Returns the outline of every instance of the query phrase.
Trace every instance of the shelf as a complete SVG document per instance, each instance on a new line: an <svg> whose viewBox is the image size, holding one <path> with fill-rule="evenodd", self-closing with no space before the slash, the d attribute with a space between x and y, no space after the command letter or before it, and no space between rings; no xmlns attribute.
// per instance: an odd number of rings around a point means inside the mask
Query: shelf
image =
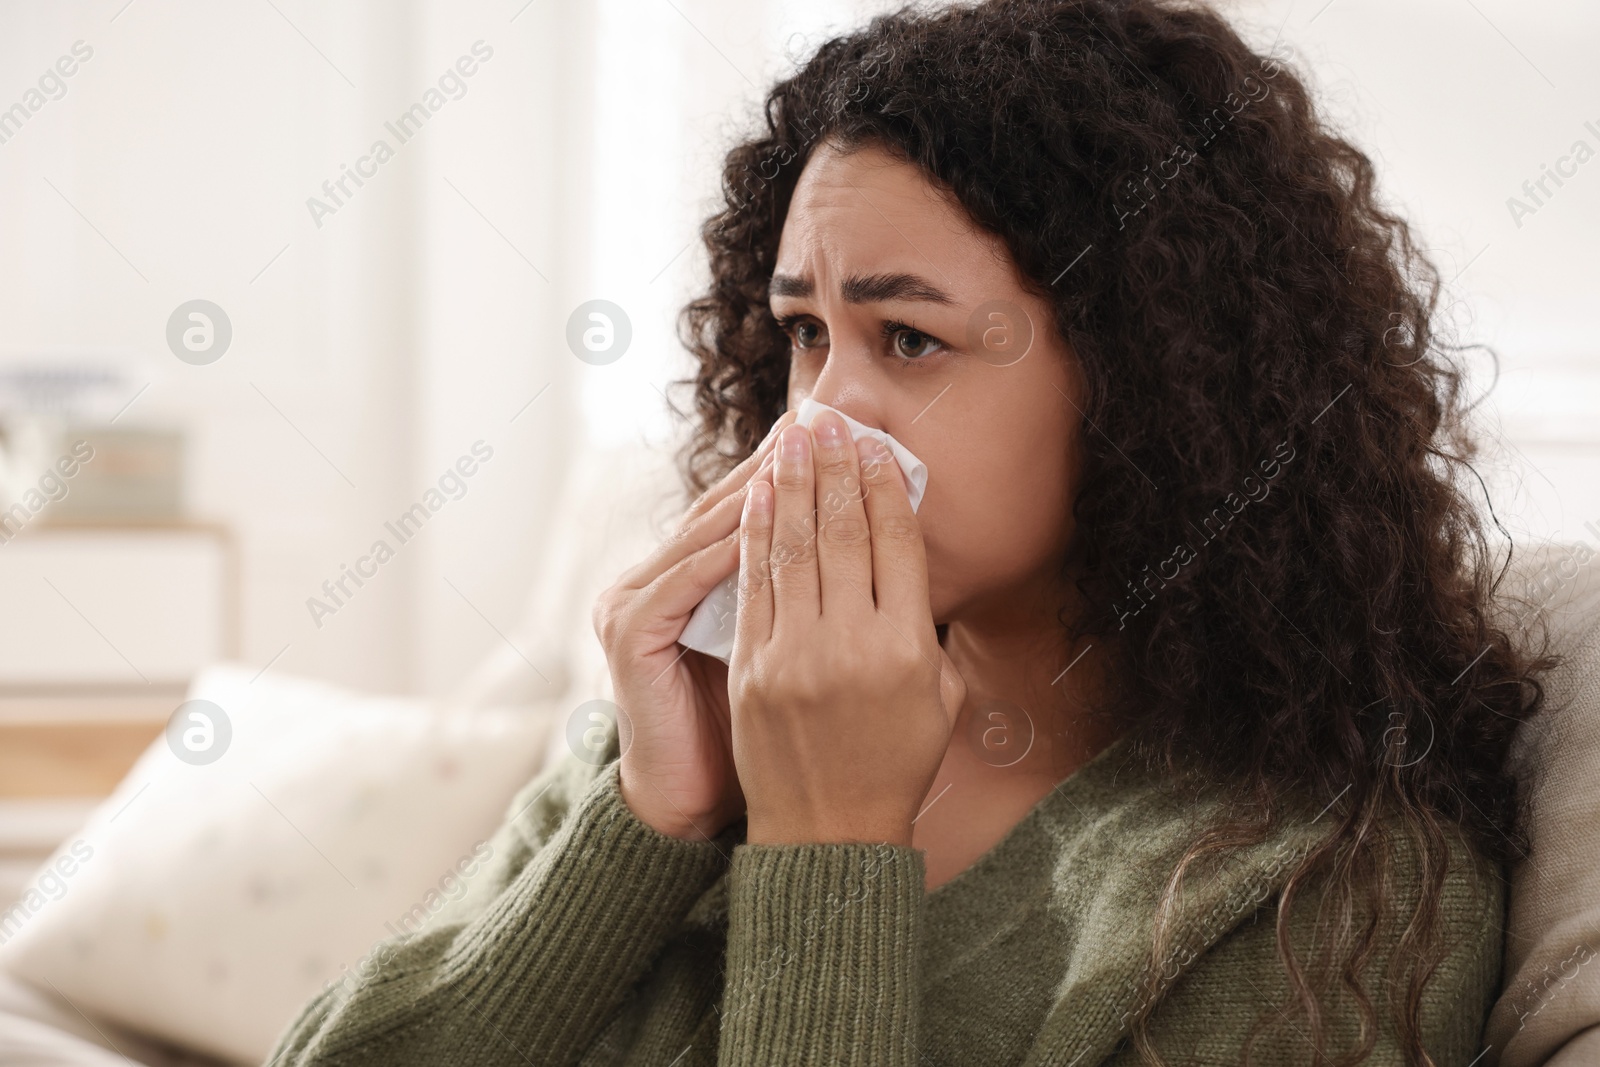
<svg viewBox="0 0 1600 1067"><path fill-rule="evenodd" d="M0 798L63 798L107 795L124 776L147 746L160 735L172 711L183 701L182 689L160 689L153 693L126 694L100 692L10 695L0 694Z"/></svg>

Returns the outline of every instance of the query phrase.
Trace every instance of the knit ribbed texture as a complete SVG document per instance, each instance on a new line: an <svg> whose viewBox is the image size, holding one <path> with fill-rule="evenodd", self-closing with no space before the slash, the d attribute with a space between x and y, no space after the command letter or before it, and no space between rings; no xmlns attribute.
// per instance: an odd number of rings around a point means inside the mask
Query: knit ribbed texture
<svg viewBox="0 0 1600 1067"><path fill-rule="evenodd" d="M907 1066L913 1063L918 994L914 964L924 897L924 864L921 850L885 845L853 844L776 846L742 844L735 849L729 883L729 941L720 1043L725 1061L759 1049L762 1063Z"/></svg>
<svg viewBox="0 0 1600 1067"><path fill-rule="evenodd" d="M1135 1063L1126 1026L1141 1006L1156 903L1173 866L1215 809L1175 797L1114 744L1043 799L973 866L929 893L921 850L862 844L751 845L740 819L712 841L677 841L642 824L622 800L613 738L610 761L595 769L572 760L529 783L494 839L494 858L450 916L392 953L377 974L356 989L337 988L313 1001L285 1032L273 1067L552 1067L769 1067L775 1065L1122 1065ZM1150 1027L1158 1045L1183 1064L1238 1064L1254 1024L1276 1016L1284 985L1272 929L1276 891L1312 834L1303 821L1186 885ZM1462 855L1441 902L1441 935L1454 947L1426 991L1423 1036L1439 1067L1465 1067L1475 1053L1498 973L1500 890L1494 872ZM1304 1040L1280 1024L1254 1056L1262 1064L1310 1062ZM1404 1062L1382 1012L1371 1065ZM1330 1034L1355 1033L1353 1007L1328 1019ZM1316 901L1305 896L1297 909L1304 938ZM1381 984L1386 944L1369 972ZM1375 983L1369 990L1381 1005L1388 992Z"/></svg>
<svg viewBox="0 0 1600 1067"><path fill-rule="evenodd" d="M448 1060L418 1059L413 1061L499 1065L507 1051L543 1064L573 1061L708 884L726 868L724 844L684 841L662 834L638 820L620 796L619 763L609 763L579 797L555 837L475 921L462 927L434 930L402 946L381 971L352 994L342 986L315 1002L297 1031L316 1018L317 1031L304 1035L318 1047L314 1063L400 1063L428 1048L430 1057L449 1054ZM464 1027L480 1030L464 1048L457 1033Z"/></svg>

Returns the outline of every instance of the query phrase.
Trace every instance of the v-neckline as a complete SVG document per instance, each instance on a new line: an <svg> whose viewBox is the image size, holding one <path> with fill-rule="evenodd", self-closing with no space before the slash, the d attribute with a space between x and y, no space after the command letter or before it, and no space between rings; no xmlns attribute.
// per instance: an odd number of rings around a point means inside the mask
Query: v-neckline
<svg viewBox="0 0 1600 1067"><path fill-rule="evenodd" d="M1047 817L1064 810L1066 819L1089 816L1075 795L1083 792L1093 780L1110 770L1114 773L1125 762L1117 757L1128 749L1130 734L1124 732L1061 781L1037 801L987 850L964 868L938 886L925 891L929 911L959 908L962 898L984 893L983 885L997 872L1006 868L1024 838L1031 835L1036 825Z"/></svg>

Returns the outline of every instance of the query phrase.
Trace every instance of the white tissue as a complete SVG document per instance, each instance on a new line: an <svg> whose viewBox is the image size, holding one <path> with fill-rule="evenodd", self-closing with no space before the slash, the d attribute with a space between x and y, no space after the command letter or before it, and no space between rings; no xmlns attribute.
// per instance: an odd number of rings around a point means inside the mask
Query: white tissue
<svg viewBox="0 0 1600 1067"><path fill-rule="evenodd" d="M736 627L738 596L738 576L736 572L724 580L697 606L678 641L682 645L727 662L730 658ZM838 410L808 398L797 408L796 425L809 427L818 414L824 411L833 411L841 417L856 441L869 437L882 442L890 451L906 478L909 502L913 512L918 509L925 490L928 476L927 466L885 431L866 426Z"/></svg>

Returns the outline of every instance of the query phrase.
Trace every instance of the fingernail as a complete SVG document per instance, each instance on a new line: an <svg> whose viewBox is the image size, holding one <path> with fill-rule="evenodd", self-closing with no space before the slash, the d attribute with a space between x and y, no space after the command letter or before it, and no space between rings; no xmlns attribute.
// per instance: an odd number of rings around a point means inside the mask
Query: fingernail
<svg viewBox="0 0 1600 1067"><path fill-rule="evenodd" d="M830 449L841 447L845 439L845 425L839 417L831 412L822 412L813 422L811 428L819 446Z"/></svg>
<svg viewBox="0 0 1600 1067"><path fill-rule="evenodd" d="M779 439L779 457L782 462L803 462L807 457L807 446L808 434L805 429L797 426L789 426L783 431Z"/></svg>
<svg viewBox="0 0 1600 1067"><path fill-rule="evenodd" d="M746 515L764 515L770 512L772 505L772 485L763 479L751 484L746 503Z"/></svg>
<svg viewBox="0 0 1600 1067"><path fill-rule="evenodd" d="M879 463L892 462L892 453L882 441L874 437L866 437L860 444L867 459Z"/></svg>

